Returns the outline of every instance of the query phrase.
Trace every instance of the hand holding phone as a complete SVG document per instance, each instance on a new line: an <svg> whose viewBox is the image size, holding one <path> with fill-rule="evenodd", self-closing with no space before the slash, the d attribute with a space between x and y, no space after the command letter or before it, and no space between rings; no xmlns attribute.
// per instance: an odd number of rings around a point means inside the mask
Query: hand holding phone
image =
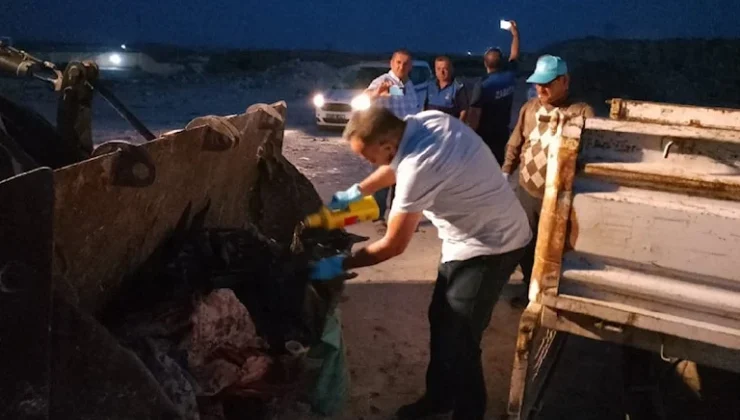
<svg viewBox="0 0 740 420"><path fill-rule="evenodd" d="M500 20L500 29L505 30L510 30L512 26L510 21L504 20Z"/></svg>

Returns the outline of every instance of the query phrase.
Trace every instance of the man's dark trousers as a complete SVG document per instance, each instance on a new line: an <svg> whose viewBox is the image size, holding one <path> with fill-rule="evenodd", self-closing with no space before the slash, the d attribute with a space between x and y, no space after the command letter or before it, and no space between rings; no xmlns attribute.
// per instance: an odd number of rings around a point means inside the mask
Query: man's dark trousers
<svg viewBox="0 0 740 420"><path fill-rule="evenodd" d="M493 309L504 286L522 257L524 248L503 254L481 256L462 261L453 261L440 264L428 315L430 324L430 360L426 377L426 396L446 407L454 409L454 419L476 420L484 418L487 397L482 366L480 345L483 333L490 321Z"/></svg>
<svg viewBox="0 0 740 420"><path fill-rule="evenodd" d="M532 240L527 247L520 263L522 269L523 281L528 290L533 269L539 221L541 213L542 203L542 199L537 197L533 196L520 185L516 190L516 194L528 218L529 224L533 234Z"/></svg>
<svg viewBox="0 0 740 420"><path fill-rule="evenodd" d="M511 133L507 126L495 132L479 134L484 142L489 148L491 150L500 166L504 163L505 159L506 147Z"/></svg>

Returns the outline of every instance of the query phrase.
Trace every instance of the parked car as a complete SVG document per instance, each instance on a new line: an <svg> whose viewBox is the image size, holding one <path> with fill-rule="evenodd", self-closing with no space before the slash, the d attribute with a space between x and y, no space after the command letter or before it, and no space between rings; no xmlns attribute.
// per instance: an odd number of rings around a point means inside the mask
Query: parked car
<svg viewBox="0 0 740 420"><path fill-rule="evenodd" d="M344 68L341 73L340 81L329 90L316 94L313 98L313 103L316 109L316 124L320 127L341 127L345 126L354 110L367 108L370 104L369 98L362 93L376 77L388 72L390 68L388 62L364 62ZM425 93L428 84L432 79L432 69L426 61L414 60L412 64L412 69L409 76L418 94L420 107L425 99Z"/></svg>

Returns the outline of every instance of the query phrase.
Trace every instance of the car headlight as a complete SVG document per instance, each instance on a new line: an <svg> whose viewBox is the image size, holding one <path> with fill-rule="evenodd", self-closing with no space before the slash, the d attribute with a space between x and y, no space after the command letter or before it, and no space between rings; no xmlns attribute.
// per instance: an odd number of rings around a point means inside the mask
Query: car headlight
<svg viewBox="0 0 740 420"><path fill-rule="evenodd" d="M318 108L322 107L325 103L325 99L323 95L322 94L318 94L313 97L313 102L314 106L318 107Z"/></svg>
<svg viewBox="0 0 740 420"><path fill-rule="evenodd" d="M371 105L371 101L369 97L365 94L361 94L352 99L350 104L353 110L358 111L364 110L368 109Z"/></svg>
<svg viewBox="0 0 740 420"><path fill-rule="evenodd" d="M117 66L121 64L122 60L122 57L118 54L114 53L109 56L109 62L112 64Z"/></svg>

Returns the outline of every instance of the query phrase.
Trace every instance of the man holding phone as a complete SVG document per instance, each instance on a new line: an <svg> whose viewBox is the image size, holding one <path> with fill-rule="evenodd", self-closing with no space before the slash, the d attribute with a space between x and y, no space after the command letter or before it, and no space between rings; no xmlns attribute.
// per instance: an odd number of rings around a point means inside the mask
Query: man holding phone
<svg viewBox="0 0 740 420"><path fill-rule="evenodd" d="M409 77L412 66L412 55L406 50L401 49L394 52L390 62L390 70L386 73L374 79L364 93L369 96L374 106L379 106L387 109L399 118L403 118L409 115L415 114L421 111L420 102L413 84Z"/></svg>
<svg viewBox="0 0 740 420"><path fill-rule="evenodd" d="M510 123L513 100L516 84L517 61L519 56L520 42L518 28L516 22L503 20L500 24L502 30L508 30L512 35L511 52L506 60L500 48L489 48L484 55L484 63L487 73L477 84L474 88L468 118L469 124L483 140L486 145L490 148L500 166L504 161L506 144L510 134Z"/></svg>
<svg viewBox="0 0 740 420"><path fill-rule="evenodd" d="M387 109L401 120L407 116L416 114L421 111L421 104L413 83L409 78L409 74L412 68L412 57L410 52L404 49L394 51L390 61L390 70L373 80L365 91L366 95L371 99L373 106L378 106ZM380 220L385 220L385 214L389 205L388 200L389 192L391 203L393 199L392 187L379 190L374 195L380 209Z"/></svg>

